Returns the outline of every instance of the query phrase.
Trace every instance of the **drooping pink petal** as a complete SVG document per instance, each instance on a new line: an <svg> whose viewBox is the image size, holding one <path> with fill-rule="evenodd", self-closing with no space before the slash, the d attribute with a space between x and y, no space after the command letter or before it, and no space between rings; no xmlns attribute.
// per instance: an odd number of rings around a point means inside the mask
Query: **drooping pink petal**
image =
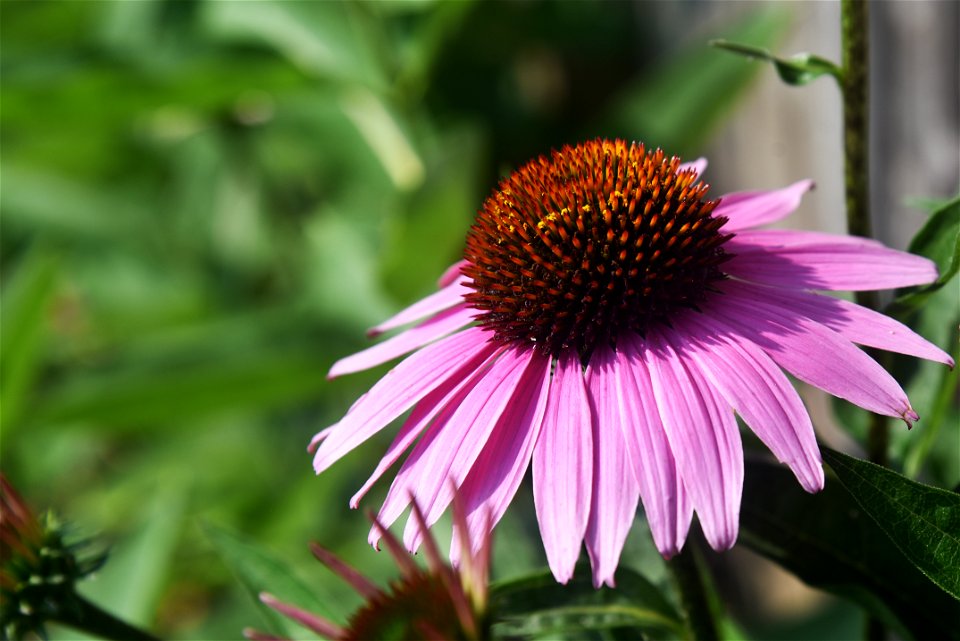
<svg viewBox="0 0 960 641"><path fill-rule="evenodd" d="M550 386L546 412L542 428L534 449L532 465L533 493L538 523L550 569L558 582L566 583L572 578L585 533L590 512L593 476L593 444L591 412L579 357L575 350L567 350L557 360L553 380Z"/></svg>
<svg viewBox="0 0 960 641"><path fill-rule="evenodd" d="M701 157L693 161L682 163L679 168L679 171L684 171L692 168L697 174L698 176L702 176L708 165L708 161L705 157Z"/></svg>
<svg viewBox="0 0 960 641"><path fill-rule="evenodd" d="M768 230L743 232L727 242L723 248L735 256L723 264L722 270L730 274L748 280L791 288L854 291L889 289L933 282L937 277L936 265L926 258L888 248L868 239L801 232Z"/></svg>
<svg viewBox="0 0 960 641"><path fill-rule="evenodd" d="M460 378L455 377L444 382L417 404L380 461L374 472L355 495L351 498L350 505L355 510L358 506L359 502L372 486L407 450L428 425L435 419L442 410L449 408L448 414L452 414L453 409L457 407L479 378L497 356L499 351L494 348L490 352L482 351L465 363L461 369L469 374Z"/></svg>
<svg viewBox="0 0 960 641"><path fill-rule="evenodd" d="M631 467L638 481L641 497L655 544L662 555L668 559L678 553L684 543L692 512L689 508L679 505L678 488L682 486L658 410L649 373L640 353L644 348L639 336L626 332L619 339L616 359L614 365L615 393Z"/></svg>
<svg viewBox="0 0 960 641"><path fill-rule="evenodd" d="M321 443L314 457L314 468L318 474L405 412L439 385L452 376L466 376L461 366L476 354L489 350L489 333L479 328L469 328L425 347L405 359L386 374L347 414Z"/></svg>
<svg viewBox="0 0 960 641"><path fill-rule="evenodd" d="M935 361L954 367L954 362L951 356L901 323L885 315L848 301L818 294L740 282L737 286L742 289L752 291L756 296L781 305L816 322L827 326L851 341L858 344Z"/></svg>
<svg viewBox="0 0 960 641"><path fill-rule="evenodd" d="M743 458L741 442L733 411L717 394L699 371L699 367L683 354L684 336L669 329L650 329L647 336L648 349L644 351L659 412L682 479L698 516L706 539L715 550L729 549L736 542L743 478Z"/></svg>
<svg viewBox="0 0 960 641"><path fill-rule="evenodd" d="M715 297L704 311L716 320L760 347L779 365L801 380L876 413L903 419L909 425L918 418L902 389L892 377L870 357L838 333L758 294L755 290L735 281L724 281L717 286L728 295Z"/></svg>
<svg viewBox="0 0 960 641"><path fill-rule="evenodd" d="M341 359L332 366L328 375L328 379L365 370L387 362L436 340L473 322L476 311L462 304L442 311L420 324L369 348Z"/></svg>
<svg viewBox="0 0 960 641"><path fill-rule="evenodd" d="M469 261L461 260L448 267L438 280L438 287L444 288L453 283L461 274L463 267L467 265Z"/></svg>
<svg viewBox="0 0 960 641"><path fill-rule="evenodd" d="M416 302L368 331L368 336L373 337L390 330L406 325L454 306L463 303L463 295L471 291L463 284L468 280L466 276L458 275L452 282L436 292Z"/></svg>
<svg viewBox="0 0 960 641"><path fill-rule="evenodd" d="M810 418L797 392L780 369L760 348L734 334L727 332L706 314L689 314L682 328L687 330L689 337L686 350L699 365L702 373L740 415L751 429L779 460L789 466L802 486L809 492L817 492L823 488L824 474L819 450Z"/></svg>
<svg viewBox="0 0 960 641"><path fill-rule="evenodd" d="M769 191L747 191L722 195L721 202L714 211L714 216L726 216L729 220L723 228L724 232L738 231L778 221L796 210L799 205L803 195L813 187L813 182L809 180L802 180L782 189Z"/></svg>
<svg viewBox="0 0 960 641"><path fill-rule="evenodd" d="M476 547L471 553L476 553L482 540L487 518L495 525L500 520L514 496L529 466L532 453L543 423L550 383L550 357L535 353L528 369L519 386L472 467L460 489L467 512L466 520L468 528L466 532ZM452 550L458 550L461 533L455 529Z"/></svg>
<svg viewBox="0 0 960 641"><path fill-rule="evenodd" d="M591 357L586 377L592 408L594 456L594 474L590 516L585 536L585 540L593 571L593 582L595 587L605 584L614 587L614 575L623 547L636 513L640 490L627 454L622 424L625 419L621 414L616 394L615 355L609 347L604 346L596 349Z"/></svg>
<svg viewBox="0 0 960 641"><path fill-rule="evenodd" d="M542 358L531 349L507 349L455 411L446 429L439 431L436 440L425 445L426 455L418 459L416 448L405 464L413 461L418 470L415 487L411 487L409 494L422 508L428 525L433 525L446 509L453 497L453 488L463 486L468 475L501 421L519 418L516 408L518 402L522 405L542 381ZM404 541L408 549L415 550L419 544L422 532L408 519L404 533Z"/></svg>

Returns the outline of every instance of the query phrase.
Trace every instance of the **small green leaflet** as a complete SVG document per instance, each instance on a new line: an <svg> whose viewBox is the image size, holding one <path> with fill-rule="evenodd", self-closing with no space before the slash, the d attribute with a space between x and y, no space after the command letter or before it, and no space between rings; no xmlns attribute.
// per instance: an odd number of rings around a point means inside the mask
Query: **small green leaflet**
<svg viewBox="0 0 960 641"><path fill-rule="evenodd" d="M781 79L789 85L800 86L807 84L824 75L834 76L838 83L842 82L843 71L840 67L828 60L813 54L805 53L798 53L787 59L774 56L769 50L760 47L722 40L713 40L708 44L749 58L772 63Z"/></svg>

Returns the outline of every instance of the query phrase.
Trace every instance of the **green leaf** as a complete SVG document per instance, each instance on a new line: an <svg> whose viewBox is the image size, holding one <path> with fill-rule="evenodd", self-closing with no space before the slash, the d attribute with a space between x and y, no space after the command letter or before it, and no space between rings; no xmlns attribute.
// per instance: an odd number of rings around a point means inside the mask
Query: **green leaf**
<svg viewBox="0 0 960 641"><path fill-rule="evenodd" d="M323 598L299 579L293 569L273 553L257 544L239 535L209 524L204 527L205 533L225 562L249 594L273 630L281 631L284 636L292 639L317 638L264 604L259 600L259 593L266 591L285 602L332 620L340 619L328 604L332 600Z"/></svg>
<svg viewBox="0 0 960 641"><path fill-rule="evenodd" d="M917 291L911 292L899 297L888 306L887 313L901 317L918 310L928 300L931 295L952 280L960 270L960 195L942 204L934 210L923 227L912 240L908 249L912 253L927 257L937 263L940 275L935 282Z"/></svg>
<svg viewBox="0 0 960 641"><path fill-rule="evenodd" d="M838 477L860 506L890 538L906 557L935 583L960 600L960 494L912 481L895 472L870 462L859 460L825 448L824 457Z"/></svg>
<svg viewBox="0 0 960 641"><path fill-rule="evenodd" d="M617 569L617 589L603 587L597 590L592 586L589 567L581 564L577 568L573 579L566 585L558 584L549 571L494 585L491 589L491 611L494 622L492 635L499 639L545 639L575 633L580 634L575 638L594 638L583 633L617 629L631 629L635 635L648 634L657 638L675 638L685 634L685 628L678 614L656 587L639 574L625 567Z"/></svg>
<svg viewBox="0 0 960 641"><path fill-rule="evenodd" d="M835 78L839 84L842 80L842 69L831 61L809 53L798 53L786 59L777 57L772 54L765 48L720 39L710 41L709 45L753 59L772 63L781 79L787 84L795 86L802 86L824 75L829 75Z"/></svg>
<svg viewBox="0 0 960 641"><path fill-rule="evenodd" d="M3 302L0 311L0 394L0 431L9 436L8 427L16 421L40 365L41 349L47 326L47 314L57 283L57 260L43 249L34 249L17 267L15 272L2 288Z"/></svg>
<svg viewBox="0 0 960 641"><path fill-rule="evenodd" d="M741 542L778 563L809 584L854 601L906 637L917 639L960 639L960 633L953 624L960 619L960 602L929 580L900 550L835 477L829 476L824 490L814 496L804 492L786 467L766 462L748 461L741 514Z"/></svg>

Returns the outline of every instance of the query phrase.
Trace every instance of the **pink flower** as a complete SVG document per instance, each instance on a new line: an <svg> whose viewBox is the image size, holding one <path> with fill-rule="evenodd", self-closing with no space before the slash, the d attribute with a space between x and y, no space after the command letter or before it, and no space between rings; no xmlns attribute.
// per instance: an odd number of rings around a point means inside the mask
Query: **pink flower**
<svg viewBox="0 0 960 641"><path fill-rule="evenodd" d="M735 193L710 201L699 178L706 161L685 164L636 144L598 139L536 159L506 178L484 204L467 236L465 257L440 279L441 289L371 330L374 335L414 323L413 327L333 365L331 377L371 368L417 349L389 372L334 425L313 438L317 474L412 408L411 412L371 478L352 499L351 506L409 449L378 516L391 525L415 497L432 525L452 500L451 476L465 499L471 532L479 531L486 511L498 522L531 464L537 517L549 564L558 581L569 581L582 543L586 544L596 584L610 583L640 500L659 551L670 558L684 543L694 511L712 548L723 551L736 542L744 466L736 413L810 493L822 489L825 477L809 415L784 372L866 409L910 423L919 419L898 383L854 343L952 364L951 357L896 321L852 303L815 293L811 290L876 290L930 283L938 274L931 260L886 248L873 240L811 232L755 229L791 214L813 183L804 180L777 191ZM409 520L403 540L411 550L417 547L421 531Z"/></svg>

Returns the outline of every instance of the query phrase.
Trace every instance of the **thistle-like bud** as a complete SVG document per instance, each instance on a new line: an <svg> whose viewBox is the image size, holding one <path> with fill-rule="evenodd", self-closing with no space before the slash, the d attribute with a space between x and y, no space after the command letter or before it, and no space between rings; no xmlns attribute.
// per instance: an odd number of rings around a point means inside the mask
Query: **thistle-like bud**
<svg viewBox="0 0 960 641"><path fill-rule="evenodd" d="M0 473L0 613L3 639L21 639L33 634L45 637L44 624L49 621L76 619L84 608L75 590L76 582L100 568L106 558L104 553L91 554L84 550L90 546L87 540L67 543L62 524L49 512L39 520L4 475Z"/></svg>

